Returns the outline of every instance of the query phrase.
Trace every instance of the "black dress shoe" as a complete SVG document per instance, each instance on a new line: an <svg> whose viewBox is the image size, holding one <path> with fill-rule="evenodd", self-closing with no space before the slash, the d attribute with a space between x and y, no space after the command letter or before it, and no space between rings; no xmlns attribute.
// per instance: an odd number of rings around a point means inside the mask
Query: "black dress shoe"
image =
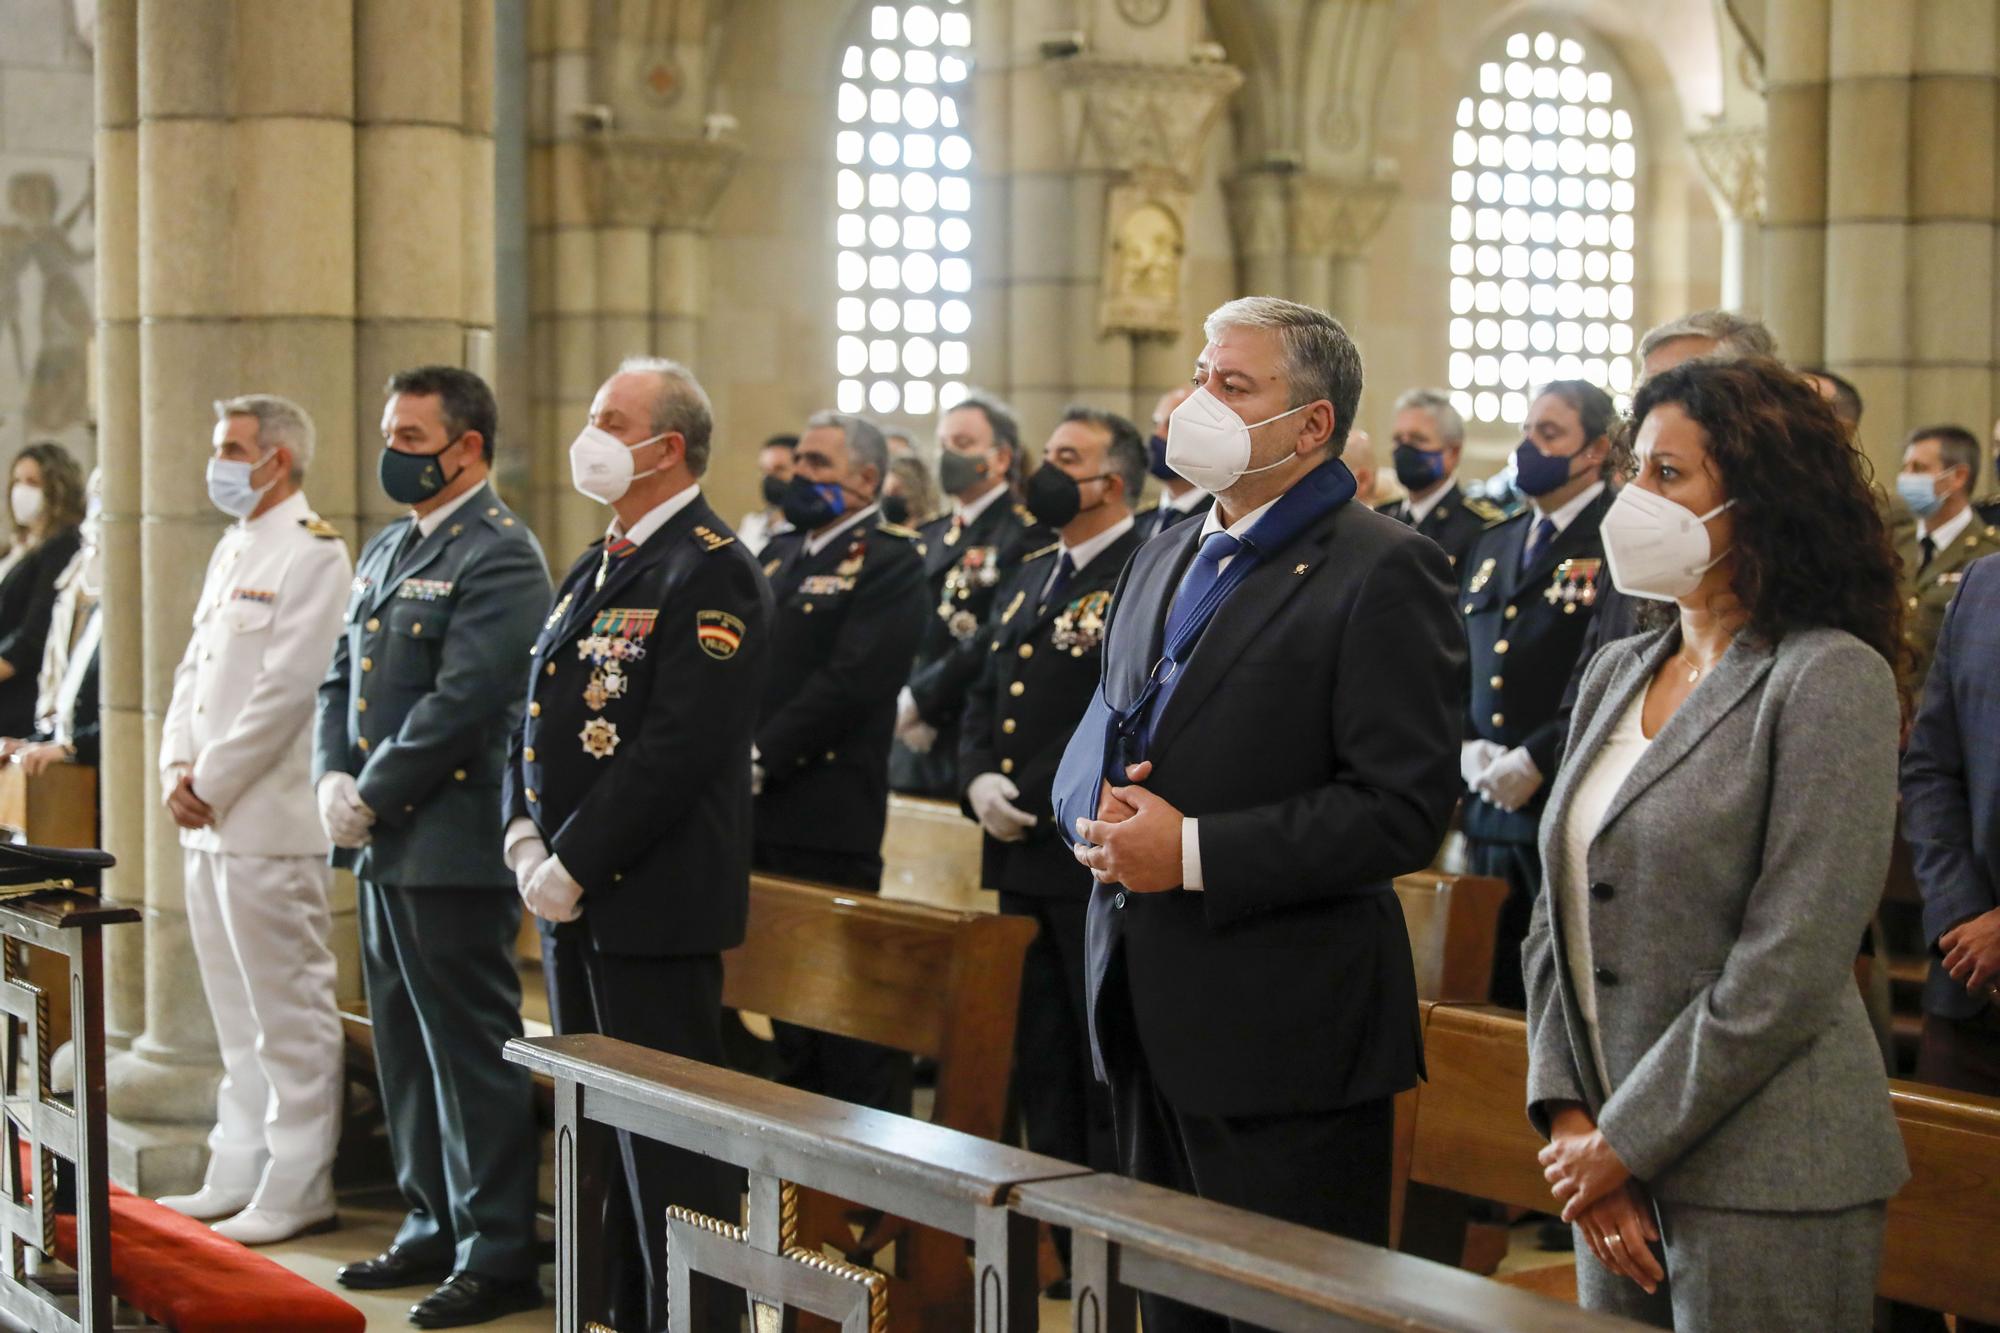
<svg viewBox="0 0 2000 1333"><path fill-rule="evenodd" d="M408 1317L411 1323L421 1328L447 1328L483 1323L514 1313L536 1309L543 1303L543 1293L536 1279L507 1279L470 1272L458 1272L449 1277L429 1295L412 1307Z"/></svg>
<svg viewBox="0 0 2000 1333"><path fill-rule="evenodd" d="M435 1285L450 1276L451 1266L448 1260L425 1261L393 1245L374 1258L344 1265L336 1273L337 1282L348 1288L359 1290L377 1290L422 1285Z"/></svg>

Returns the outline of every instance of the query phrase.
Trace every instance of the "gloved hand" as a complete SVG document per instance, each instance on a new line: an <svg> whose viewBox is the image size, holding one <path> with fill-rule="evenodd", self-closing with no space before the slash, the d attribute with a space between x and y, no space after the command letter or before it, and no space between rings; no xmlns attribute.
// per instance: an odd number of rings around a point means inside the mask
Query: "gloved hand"
<svg viewBox="0 0 2000 1333"><path fill-rule="evenodd" d="M516 840L505 852L506 863L516 876L517 890L525 901L532 878L541 865L550 859L550 854L544 840L536 836L526 836Z"/></svg>
<svg viewBox="0 0 2000 1333"><path fill-rule="evenodd" d="M904 685L899 694L894 732L895 738L914 753L928 753L937 739L937 729L924 722L910 688Z"/></svg>
<svg viewBox="0 0 2000 1333"><path fill-rule="evenodd" d="M1037 817L1021 810L1011 803L1019 796L1019 789L1013 781L1001 773L990 772L977 775L967 787L967 801L985 832L999 841L1012 843L1024 840L1028 829L1036 825Z"/></svg>
<svg viewBox="0 0 2000 1333"><path fill-rule="evenodd" d="M370 829L376 818L375 814L360 798L354 776L343 772L329 772L319 782L316 793L322 825L329 839L335 846L345 849L356 849L366 845L372 839Z"/></svg>
<svg viewBox="0 0 2000 1333"><path fill-rule="evenodd" d="M1483 798L1503 810L1511 812L1521 809L1532 799L1543 783L1543 776L1533 759L1524 748L1517 747L1504 752L1488 766L1477 782L1476 789Z"/></svg>
<svg viewBox="0 0 2000 1333"><path fill-rule="evenodd" d="M1476 791L1481 778L1493 762L1505 752L1505 747L1488 740L1475 739L1462 742L1460 770L1462 780L1467 789Z"/></svg>
<svg viewBox="0 0 2000 1333"><path fill-rule="evenodd" d="M531 913L542 919L558 923L574 921L580 916L580 903L584 890L568 873L558 857L549 856L540 863L521 892L524 904Z"/></svg>

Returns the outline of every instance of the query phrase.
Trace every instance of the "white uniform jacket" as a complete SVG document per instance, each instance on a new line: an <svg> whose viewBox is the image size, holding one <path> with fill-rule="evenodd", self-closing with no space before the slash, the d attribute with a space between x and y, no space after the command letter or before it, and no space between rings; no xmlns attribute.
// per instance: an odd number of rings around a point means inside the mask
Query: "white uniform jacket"
<svg viewBox="0 0 2000 1333"><path fill-rule="evenodd" d="M311 732L317 689L341 629L353 571L346 543L311 510L303 494L295 494L253 520L236 523L219 540L207 569L188 647L174 674L174 686L163 729L160 757L162 787L171 788L182 764L192 766L194 793L215 810L211 828L179 831L184 848L254 856L325 856L328 851L311 782Z"/></svg>

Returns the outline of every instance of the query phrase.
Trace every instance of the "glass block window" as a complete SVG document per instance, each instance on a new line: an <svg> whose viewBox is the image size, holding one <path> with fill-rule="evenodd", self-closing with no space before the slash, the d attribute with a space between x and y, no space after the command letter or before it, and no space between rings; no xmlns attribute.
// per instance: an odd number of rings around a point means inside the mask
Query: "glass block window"
<svg viewBox="0 0 2000 1333"><path fill-rule="evenodd" d="M1475 91L1459 100L1452 143L1449 374L1453 403L1468 420L1516 424L1524 420L1534 387L1553 379L1586 379L1620 396L1632 388L1634 224L1638 162L1633 118L1611 73L1595 64L1585 43L1546 32L1516 32L1505 41L1505 57L1478 66Z"/></svg>
<svg viewBox="0 0 2000 1333"><path fill-rule="evenodd" d="M879 4L868 10L866 39L844 49L835 112L837 287L835 360L838 408L843 411L924 417L954 405L967 391L971 313L970 139L965 119L971 44L970 5L962 0L934 0L928 3Z"/></svg>

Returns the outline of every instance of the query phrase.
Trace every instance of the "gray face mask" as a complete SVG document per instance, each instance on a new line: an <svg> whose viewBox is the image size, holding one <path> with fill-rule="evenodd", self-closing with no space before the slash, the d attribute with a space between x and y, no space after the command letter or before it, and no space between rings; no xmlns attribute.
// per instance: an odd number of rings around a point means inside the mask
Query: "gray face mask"
<svg viewBox="0 0 2000 1333"><path fill-rule="evenodd" d="M948 449L942 452L939 467L940 485L945 492L956 495L986 480L990 474L990 465L986 459L961 454Z"/></svg>

